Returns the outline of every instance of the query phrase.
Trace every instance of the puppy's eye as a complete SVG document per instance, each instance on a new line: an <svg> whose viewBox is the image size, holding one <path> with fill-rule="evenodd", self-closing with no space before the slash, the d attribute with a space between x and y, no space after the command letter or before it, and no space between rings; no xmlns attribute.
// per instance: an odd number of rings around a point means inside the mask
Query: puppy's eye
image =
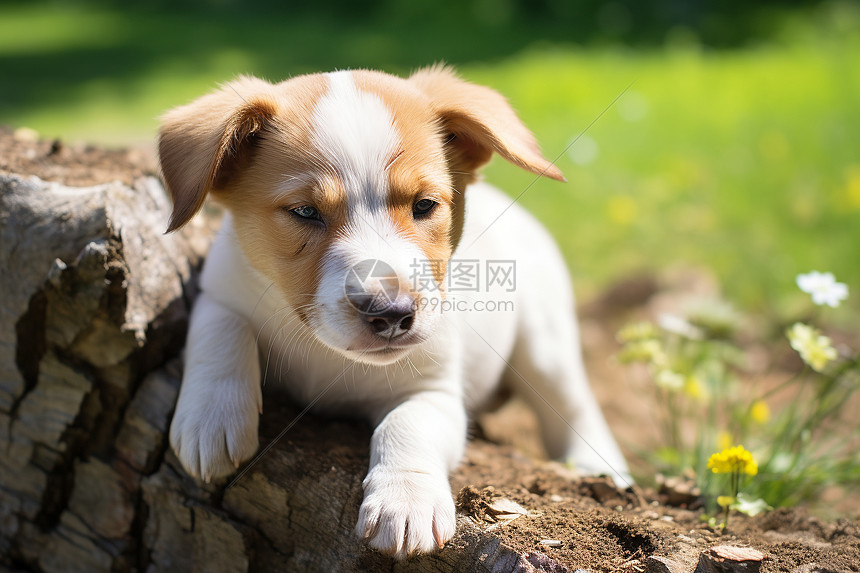
<svg viewBox="0 0 860 573"><path fill-rule="evenodd" d="M424 199L417 201L413 206L413 215L416 217L421 217L429 215L429 214L437 204L436 202L430 199Z"/></svg>
<svg viewBox="0 0 860 573"><path fill-rule="evenodd" d="M303 205L289 210L289 212L302 219L322 221L321 215L318 210L314 207L307 205Z"/></svg>

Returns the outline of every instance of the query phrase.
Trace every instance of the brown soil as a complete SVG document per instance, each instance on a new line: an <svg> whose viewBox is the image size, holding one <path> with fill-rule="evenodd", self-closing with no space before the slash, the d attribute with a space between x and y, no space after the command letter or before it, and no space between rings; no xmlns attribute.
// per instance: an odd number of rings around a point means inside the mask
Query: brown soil
<svg viewBox="0 0 860 573"><path fill-rule="evenodd" d="M530 556L529 561L541 570L644 572L648 556L674 557L691 570L701 549L715 545L753 546L767 555L762 571L783 573L814 562L819 570L860 571L860 522L848 518L829 522L807 514L803 508L782 509L754 518L735 516L728 531L718 534L701 521L701 511L664 505L654 491L633 490L619 491L607 479L580 479L562 465L541 460L541 450L536 437L534 416L516 401L480 421L483 438L472 440L463 464L450 478L455 493L469 487L460 497L462 513L469 514L480 528L493 528L510 546ZM616 349L612 339L621 314L653 297L656 287L654 281L641 279L627 289L617 289L584 310L583 337L593 383L610 421L622 443L646 447L656 430L646 402L627 399L632 392L620 368L610 360ZM155 173L151 152L108 151L86 146L68 147L59 142L36 141L31 135L0 128L0 171L30 174L72 185L84 186L118 180L129 182L140 175ZM503 498L515 501L529 513L512 520L498 519L492 503ZM283 443L294 446L315 423L310 417L305 431L299 423ZM344 454L343 467L357 467L352 452ZM331 452L329 463L337 463L337 452Z"/></svg>
<svg viewBox="0 0 860 573"><path fill-rule="evenodd" d="M14 130L0 125L0 172L33 175L47 181L61 182L71 186L83 187L112 182L118 180L128 185L139 176L155 174L156 168L153 153L149 150L136 149L124 150L110 150L83 144L67 145L59 140L40 140L35 132L27 129Z"/></svg>
<svg viewBox="0 0 860 573"><path fill-rule="evenodd" d="M571 571L579 569L612 572L645 572L648 556L668 557L680 562L691 572L701 550L716 545L752 546L766 555L761 572L786 572L813 563L821 570L860 571L860 522L844 519L829 523L808 515L803 508L781 509L753 518L733 516L728 530L720 534L710 529L701 519L702 512L663 505L654 491L618 491L607 478L577 479L563 466L549 462L537 463L510 446L497 447L479 439L471 443L465 462L452 477L453 489L472 488L460 498L460 510L481 520L482 512L492 500L502 497L516 502L529 511L529 515L508 521L483 519L484 527L493 527L508 545L525 554L542 554ZM490 495L483 489L492 486Z"/></svg>

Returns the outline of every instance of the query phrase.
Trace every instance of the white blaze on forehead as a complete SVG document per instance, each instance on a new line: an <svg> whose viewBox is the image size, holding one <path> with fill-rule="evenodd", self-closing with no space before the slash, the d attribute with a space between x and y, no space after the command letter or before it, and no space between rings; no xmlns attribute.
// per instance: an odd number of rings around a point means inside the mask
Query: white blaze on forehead
<svg viewBox="0 0 860 573"><path fill-rule="evenodd" d="M425 268L426 257L416 240L406 236L397 228L386 205L389 192L387 168L400 149L402 142L396 130L392 113L378 95L357 89L351 71L327 74L329 84L327 92L319 101L314 112L311 142L322 161L330 167L341 181L345 192L348 222L331 242L323 258L315 302L320 311L313 318L316 335L325 345L342 350L347 349L356 352L367 346L368 326L365 318L361 317L347 301L346 291L350 268L366 260L382 261L394 271L403 285L408 285L416 268ZM427 336L438 316L437 312L418 310L412 331L416 336Z"/></svg>
<svg viewBox="0 0 860 573"><path fill-rule="evenodd" d="M381 207L388 190L386 168L400 146L400 139L394 127L393 118L389 110L378 96L358 89L349 70L326 74L330 88L317 104L314 114L311 141L329 165L335 169L343 184L350 207L362 202L366 208Z"/></svg>

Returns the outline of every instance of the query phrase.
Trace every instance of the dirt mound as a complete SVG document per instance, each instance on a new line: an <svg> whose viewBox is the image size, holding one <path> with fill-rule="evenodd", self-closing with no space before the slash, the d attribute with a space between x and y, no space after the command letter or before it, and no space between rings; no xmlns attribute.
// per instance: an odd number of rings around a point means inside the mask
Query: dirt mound
<svg viewBox="0 0 860 573"><path fill-rule="evenodd" d="M464 463L451 479L455 490L470 488L479 492L491 485L492 499L509 499L526 509L529 515L476 526L495 531L509 546L524 554L541 554L570 571L580 569L605 572L641 572L646 570L651 556L669 558L683 566L681 571L693 571L701 552L708 547L726 545L752 547L764 553L762 572L789 572L814 563L810 571L860 571L860 522L846 519L830 523L809 515L802 508L780 509L757 517L733 516L728 530L721 534L713 531L702 519L702 512L661 504L657 492L633 488L625 491L617 489L608 478L578 478L564 466L550 462L538 462L526 457L515 448L473 439Z"/></svg>
<svg viewBox="0 0 860 573"><path fill-rule="evenodd" d="M153 175L157 171L155 159L151 151L139 149L119 150L108 150L95 146L83 144L68 145L58 139L50 141L40 139L37 133L26 128L13 129L0 126L0 172L34 175L44 180L58 182L71 186L84 187L118 180L128 185L135 179L144 175Z"/></svg>

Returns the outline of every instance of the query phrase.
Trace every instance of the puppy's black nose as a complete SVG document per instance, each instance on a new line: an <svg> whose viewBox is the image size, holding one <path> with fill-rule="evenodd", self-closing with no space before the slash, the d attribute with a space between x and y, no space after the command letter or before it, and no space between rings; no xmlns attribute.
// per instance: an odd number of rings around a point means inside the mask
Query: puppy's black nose
<svg viewBox="0 0 860 573"><path fill-rule="evenodd" d="M363 313L364 318L369 322L371 327L376 334L386 338L394 338L407 332L411 327L413 323L414 314L412 297L407 296L399 297L384 308L371 313Z"/></svg>

